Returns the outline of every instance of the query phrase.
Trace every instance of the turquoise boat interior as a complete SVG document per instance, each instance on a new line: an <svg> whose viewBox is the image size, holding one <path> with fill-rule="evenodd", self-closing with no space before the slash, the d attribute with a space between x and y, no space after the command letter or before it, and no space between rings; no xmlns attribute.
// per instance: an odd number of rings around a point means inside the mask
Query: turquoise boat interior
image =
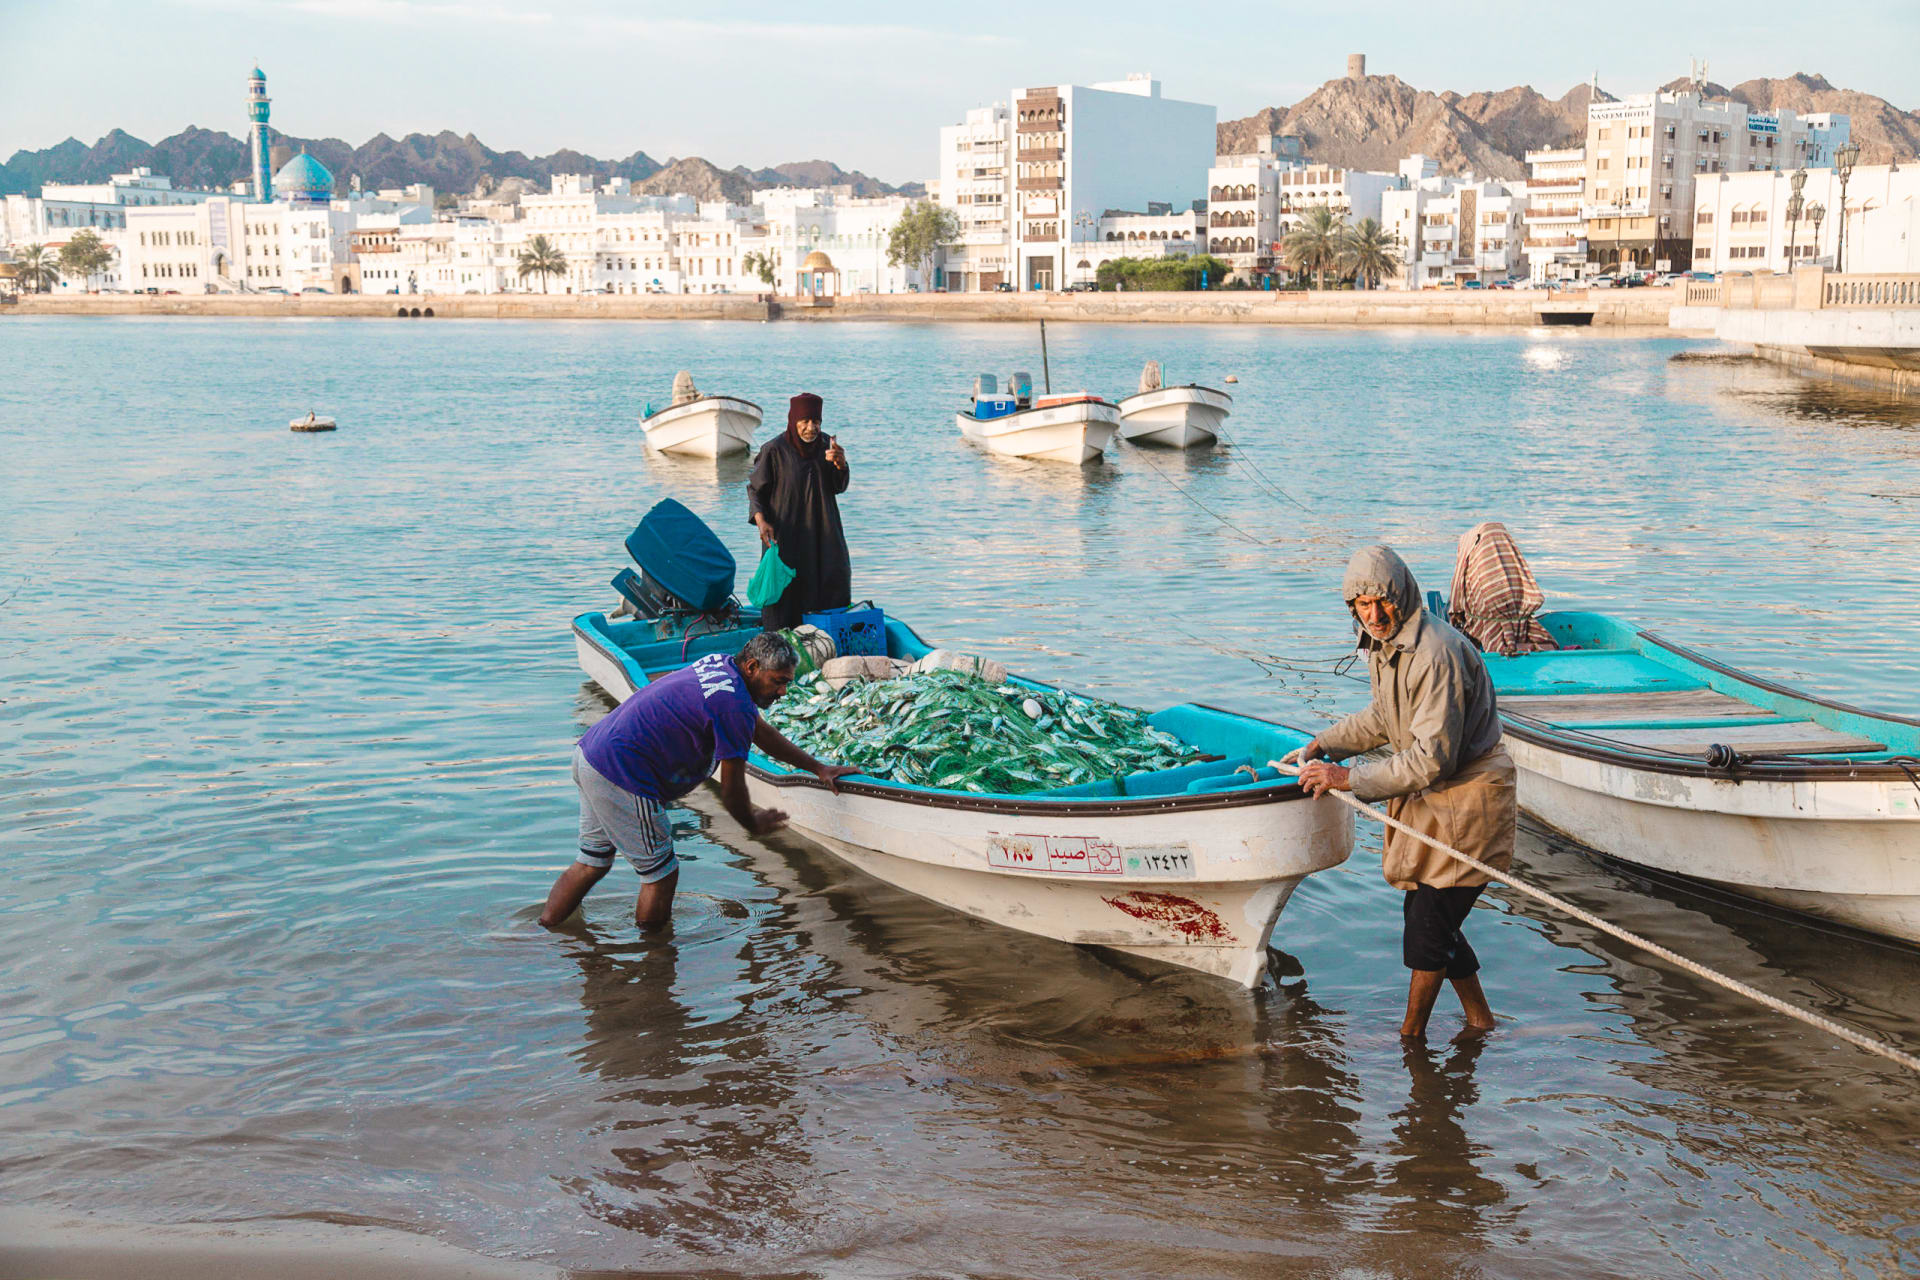
<svg viewBox="0 0 1920 1280"><path fill-rule="evenodd" d="M1148 723L1213 758L1173 768L999 798L1024 805L1141 799L1168 801L1210 797L1223 800L1279 787L1293 788L1292 779L1267 765L1310 739L1309 732L1188 702L1151 713ZM617 619L590 612L574 619L575 634L621 665L634 688L711 653L734 653L760 630L755 626L660 638L661 624L648 619ZM887 656L913 661L928 654L933 648L901 620L887 617L884 626ZM881 789L976 801L996 799L991 793L953 791L855 776L847 781ZM755 751L749 764L769 775L790 775L795 772ZM1055 687L1011 675L1008 682L1025 687L1050 690Z"/></svg>
<svg viewBox="0 0 1920 1280"><path fill-rule="evenodd" d="M1525 736L1558 739L1592 749L1723 764L1772 760L1868 764L1910 759L1920 752L1920 722L1870 712L1821 699L1736 670L1605 614L1566 611L1541 614L1539 620L1561 649L1513 657L1483 654L1507 726ZM1445 603L1436 596L1429 602L1444 617Z"/></svg>

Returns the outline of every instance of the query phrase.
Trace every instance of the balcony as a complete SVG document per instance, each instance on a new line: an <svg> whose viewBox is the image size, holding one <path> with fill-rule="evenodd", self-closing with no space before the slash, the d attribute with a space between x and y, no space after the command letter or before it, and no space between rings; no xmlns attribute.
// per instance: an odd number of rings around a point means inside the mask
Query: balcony
<svg viewBox="0 0 1920 1280"><path fill-rule="evenodd" d="M1018 191L1059 191L1062 187L1062 180L1058 177L1026 177L1018 179L1016 186Z"/></svg>
<svg viewBox="0 0 1920 1280"><path fill-rule="evenodd" d="M1022 237L1023 243L1036 244L1059 244L1059 238L1057 234L1050 235L1046 234L1028 233Z"/></svg>
<svg viewBox="0 0 1920 1280"><path fill-rule="evenodd" d="M1530 189L1553 188L1580 188L1584 182L1584 175L1570 175L1561 177L1542 177L1528 178L1525 185Z"/></svg>
<svg viewBox="0 0 1920 1280"><path fill-rule="evenodd" d="M1578 246L1579 240L1575 237L1566 237L1538 238L1530 238L1524 241L1525 247L1530 249L1541 248L1573 248Z"/></svg>
<svg viewBox="0 0 1920 1280"><path fill-rule="evenodd" d="M1018 162L1044 162L1061 160L1064 156L1064 148L1056 146L1022 148L1017 151L1016 158Z"/></svg>

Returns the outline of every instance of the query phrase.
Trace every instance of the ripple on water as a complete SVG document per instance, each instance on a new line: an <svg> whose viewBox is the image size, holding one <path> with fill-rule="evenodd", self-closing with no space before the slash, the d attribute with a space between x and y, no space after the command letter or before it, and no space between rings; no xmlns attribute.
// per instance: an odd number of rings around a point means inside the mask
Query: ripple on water
<svg viewBox="0 0 1920 1280"><path fill-rule="evenodd" d="M1149 354L1181 381L1239 377L1227 448L1187 456L1129 451L1078 472L986 458L956 436L950 410L976 371L1030 366L1033 335L1017 327L276 324L13 321L12 376L0 384L0 730L14 750L0 787L0 1195L138 1217L204 1219L308 1211L402 1223L484 1249L587 1267L892 1274L1151 1275L1341 1274L1892 1275L1920 1267L1907 1221L1916 1147L1914 1083L1496 890L1472 919L1502 1029L1484 1042L1399 1044L1398 918L1367 832L1351 864L1303 884L1282 920L1266 986L1253 994L980 925L869 880L792 835L745 841L709 799L675 813L684 881L671 934L635 936L629 872L617 869L574 930L540 931L536 906L573 846L567 747L606 706L575 670L566 619L605 600L623 536L647 502L670 493L709 519L745 562L744 461L694 465L641 452L633 415L681 367L772 404L802 382L823 394L856 471L845 505L859 586L934 638L1076 686L1154 705L1193 698L1307 725L1359 705L1336 584L1353 545L1387 538L1438 588L1463 527L1502 518L1531 552L1553 603L1615 610L1735 662L1841 698L1916 714L1911 646L1885 624L1920 607L1914 524L1896 517L1920 448L1912 410L1749 364L1667 364L1680 342L1552 333L1455 335L1063 326L1048 333L1062 385L1127 388ZM1586 907L1856 1025L1915 1039L1916 956L1637 877L1528 830L1521 864ZM275 426L311 400L347 424L319 449Z"/></svg>

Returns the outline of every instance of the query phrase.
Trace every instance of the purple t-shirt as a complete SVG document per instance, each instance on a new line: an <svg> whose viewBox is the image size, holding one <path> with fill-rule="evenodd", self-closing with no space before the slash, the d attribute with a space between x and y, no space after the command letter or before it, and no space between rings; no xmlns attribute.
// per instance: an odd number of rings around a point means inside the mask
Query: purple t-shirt
<svg viewBox="0 0 1920 1280"><path fill-rule="evenodd" d="M578 744L588 764L605 778L630 792L665 804L685 794L709 776L718 761L747 757L759 712L732 657L714 653L646 685L589 729Z"/></svg>

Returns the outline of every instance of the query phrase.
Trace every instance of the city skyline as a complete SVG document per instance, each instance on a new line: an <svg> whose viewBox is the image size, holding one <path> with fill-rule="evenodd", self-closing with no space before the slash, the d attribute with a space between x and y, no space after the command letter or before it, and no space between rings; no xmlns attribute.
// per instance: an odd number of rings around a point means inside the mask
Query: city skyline
<svg viewBox="0 0 1920 1280"><path fill-rule="evenodd" d="M1370 70L1430 91L1498 90L1525 83L1554 98L1595 74L1612 93L1641 92L1685 74L1690 57L1705 57L1720 83L1809 71L1912 110L1916 76L1903 52L1920 39L1920 13L1886 3L1854 4L1820 24L1836 38L1808 40L1802 8L1769 1L1747 7L1736 30L1707 6L1627 5L1615 30L1675 29L1696 9L1700 36L1674 43L1592 40L1576 12L1543 14L1522 4L1478 4L1459 22L1391 21L1392 7L1355 17L1314 14L1311 32L1295 33L1287 11L1228 3L1201 32L1166 30L1165 10L1131 3L1106 6L1095 19L984 4L947 30L899 23L895 11L864 0L805 15L764 5L735 5L694 16L638 15L595 0L556 0L544 4L455 0L167 0L142 6L107 0L96 16L118 33L114 44L87 55L86 93L74 92L74 70L57 57L19 63L0 91L0 157L122 128L151 142L193 125L243 136L245 75L258 61L273 79L276 127L291 135L361 142L377 134L470 132L494 149L543 154L567 147L598 155L703 156L725 167L825 158L896 184L928 178L936 160L926 139L967 107L1004 99L1011 85L1153 73L1170 96L1215 104L1223 121L1294 102L1342 73L1347 52L1367 52ZM56 48L61 10L33 2L13 13L9 28L29 46ZM1224 48L1218 34L1237 25L1247 34ZM1488 41L1489 28L1527 34Z"/></svg>

